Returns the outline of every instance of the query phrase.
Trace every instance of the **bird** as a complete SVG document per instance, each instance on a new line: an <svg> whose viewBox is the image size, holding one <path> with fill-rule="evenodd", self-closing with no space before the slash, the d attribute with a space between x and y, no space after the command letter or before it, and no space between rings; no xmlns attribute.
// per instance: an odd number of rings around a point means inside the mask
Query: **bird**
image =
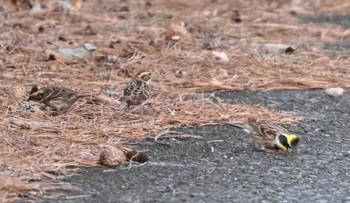
<svg viewBox="0 0 350 203"><path fill-rule="evenodd" d="M289 149L294 147L298 144L299 140L298 135L289 133L287 130L277 125L273 125L265 123L260 121L255 117L248 117L248 125L243 125L232 123L225 122L225 123L242 129L249 134L262 145L262 150L281 150L287 152L289 151Z"/></svg>
<svg viewBox="0 0 350 203"><path fill-rule="evenodd" d="M128 109L129 109L131 105L139 105L145 101L150 98L150 92L149 83L151 79L151 72L144 71L140 71L142 72L137 73L135 77L129 81L125 88L124 87L123 96L118 100L121 101L125 101L127 104Z"/></svg>
<svg viewBox="0 0 350 203"><path fill-rule="evenodd" d="M91 96L89 95L85 95L79 94L75 91L69 88L57 85L53 85L45 87L39 89L37 85L34 85L31 90L28 98L27 101L34 101L42 103L57 111L68 111L77 100L82 97Z"/></svg>

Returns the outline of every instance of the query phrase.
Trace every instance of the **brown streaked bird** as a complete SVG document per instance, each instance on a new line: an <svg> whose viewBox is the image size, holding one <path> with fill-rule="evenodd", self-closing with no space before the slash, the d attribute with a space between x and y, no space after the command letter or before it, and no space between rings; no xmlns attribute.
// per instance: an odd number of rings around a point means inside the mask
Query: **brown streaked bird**
<svg viewBox="0 0 350 203"><path fill-rule="evenodd" d="M248 125L243 125L225 122L225 123L242 129L249 134L262 145L263 150L267 149L274 150L282 150L286 152L291 148L296 146L300 140L296 134L291 134L286 130L280 126L267 124L260 121L254 117L248 117Z"/></svg>
<svg viewBox="0 0 350 203"><path fill-rule="evenodd" d="M130 108L131 105L139 105L151 97L150 96L149 82L151 79L151 72L144 71L140 71L132 80L130 80L124 89L124 95L118 100L120 101L124 101L127 103L127 107Z"/></svg>
<svg viewBox="0 0 350 203"><path fill-rule="evenodd" d="M47 106L48 106L54 110L59 111L68 111L72 106L79 98L84 97L91 96L89 95L81 95L79 94L75 91L71 89L61 86L51 85L53 86L44 87L39 89L37 85L34 85L31 90L28 98L27 101L34 101L43 103Z"/></svg>

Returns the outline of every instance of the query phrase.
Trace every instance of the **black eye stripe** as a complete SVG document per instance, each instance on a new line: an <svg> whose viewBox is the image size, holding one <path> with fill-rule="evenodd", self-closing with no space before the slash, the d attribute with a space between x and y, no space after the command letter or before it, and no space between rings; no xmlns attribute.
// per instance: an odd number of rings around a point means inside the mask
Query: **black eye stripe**
<svg viewBox="0 0 350 203"><path fill-rule="evenodd" d="M290 147L288 143L287 137L282 135L280 136L279 137L279 141L282 145L286 147Z"/></svg>

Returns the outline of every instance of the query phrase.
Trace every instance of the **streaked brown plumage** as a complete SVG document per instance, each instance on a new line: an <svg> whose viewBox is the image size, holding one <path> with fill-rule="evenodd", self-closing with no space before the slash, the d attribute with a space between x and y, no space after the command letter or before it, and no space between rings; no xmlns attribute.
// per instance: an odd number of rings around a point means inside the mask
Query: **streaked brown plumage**
<svg viewBox="0 0 350 203"><path fill-rule="evenodd" d="M254 117L248 117L248 124L246 125L235 124L231 123L226 123L242 129L248 133L256 140L261 144L263 149L270 149L288 151L288 149L293 147L297 145L299 140L298 136L294 134L290 134L288 131L281 127L276 125L271 125L260 121Z"/></svg>
<svg viewBox="0 0 350 203"><path fill-rule="evenodd" d="M120 101L124 101L128 104L127 105L129 109L131 105L139 105L151 97L150 96L149 82L151 79L151 74L152 73L143 71L139 73L131 80L129 82L124 89L124 95L118 100Z"/></svg>
<svg viewBox="0 0 350 203"><path fill-rule="evenodd" d="M53 109L57 111L68 111L72 106L79 98L88 96L90 95L81 95L79 94L75 91L71 89L61 86L56 86L56 85L40 88L40 89L35 85L32 89L29 96L28 101L34 101L43 103Z"/></svg>

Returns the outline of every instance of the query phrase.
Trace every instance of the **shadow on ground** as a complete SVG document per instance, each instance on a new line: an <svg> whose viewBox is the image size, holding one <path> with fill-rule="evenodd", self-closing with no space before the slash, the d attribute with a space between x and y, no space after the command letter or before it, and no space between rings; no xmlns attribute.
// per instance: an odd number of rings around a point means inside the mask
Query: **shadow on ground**
<svg viewBox="0 0 350 203"><path fill-rule="evenodd" d="M286 126L289 130L301 135L301 142L297 149L288 154L284 153L271 154L257 150L255 143L250 137L233 127L227 125L221 126L205 126L197 128L183 129L183 131L202 136L202 140L163 139L166 143L171 144L170 148L151 141L142 141L136 146L142 150L149 150L151 161L142 166L135 166L130 168L120 167L113 170L106 168L93 168L81 169L79 174L67 180L81 187L84 191L78 194L72 193L60 199L59 202L225 202L350 202L349 174L350 139L349 134L350 110L350 93L341 98L335 99L325 94L323 90L313 90L311 91L269 91L257 93L238 92L219 92L214 95L221 98L226 102L235 103L260 104L267 107L284 111L296 115L305 117L303 121L294 126Z"/></svg>

